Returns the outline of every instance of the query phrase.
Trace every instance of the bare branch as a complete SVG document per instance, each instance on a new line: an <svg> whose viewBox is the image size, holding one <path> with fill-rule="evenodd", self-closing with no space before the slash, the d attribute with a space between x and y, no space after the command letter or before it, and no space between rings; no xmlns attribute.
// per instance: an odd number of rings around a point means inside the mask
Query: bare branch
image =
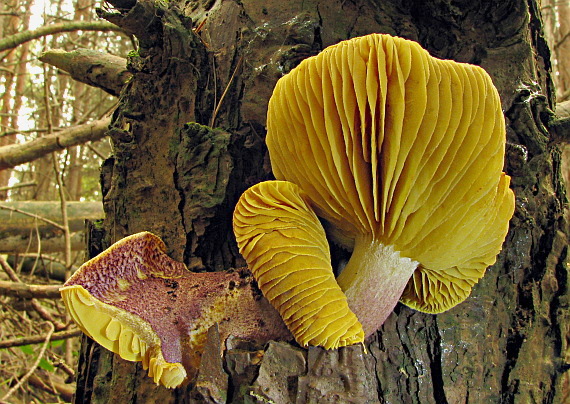
<svg viewBox="0 0 570 404"><path fill-rule="evenodd" d="M68 210L63 181L59 169L57 159L57 155L53 153L52 159L60 200L61 215L63 226L65 245L64 255L65 259L65 275L66 281L71 275L71 269L72 265L71 258L71 234L69 224Z"/></svg>
<svg viewBox="0 0 570 404"><path fill-rule="evenodd" d="M75 126L61 131L56 134L47 136L21 144L14 144L0 148L0 170L11 168L24 163L32 161L54 151L60 150L90 141L95 141L104 137L111 120L109 116L99 120L93 121L86 124Z"/></svg>
<svg viewBox="0 0 570 404"><path fill-rule="evenodd" d="M12 296L29 299L34 298L38 298L59 299L61 296L59 292L60 285L31 285L18 282L0 281L0 295Z"/></svg>
<svg viewBox="0 0 570 404"><path fill-rule="evenodd" d="M40 38L47 35L51 35L66 32L79 31L77 30L88 31L123 31L116 25L106 21L68 21L70 22L57 23L41 27L35 30L22 32L6 37L0 41L0 51L12 49L31 40Z"/></svg>
<svg viewBox="0 0 570 404"><path fill-rule="evenodd" d="M554 45L554 49L557 50L570 36L570 32L568 32Z"/></svg>
<svg viewBox="0 0 570 404"><path fill-rule="evenodd" d="M39 229L43 236L47 235L43 231L43 227L48 231L54 231L53 227L62 231L61 214L58 201L13 201L0 203L0 243L2 243L5 236L18 234L23 236L28 234L30 229ZM103 203L94 201L83 202L77 201L68 202L69 223L71 231L83 231L85 227L85 220L96 220L104 218Z"/></svg>
<svg viewBox="0 0 570 404"><path fill-rule="evenodd" d="M30 303L34 309L38 314L41 318L49 322L57 330L63 330L67 326L58 321L43 307L40 304L35 298L30 299ZM0 265L5 272L12 281L15 282L21 283L21 281L10 265L8 264L4 258L0 254Z"/></svg>
<svg viewBox="0 0 570 404"><path fill-rule="evenodd" d="M37 249L41 247L41 252L45 254L48 253L63 252L65 248L65 241L61 235L54 235L42 237L40 246L36 237L28 235L24 237L18 234L18 235L9 236L0 238L0 254L8 254L25 253L31 251L37 251ZM73 251L81 251L85 249L85 232L77 232L72 235L72 243L71 247Z"/></svg>
<svg viewBox="0 0 570 404"><path fill-rule="evenodd" d="M68 213L64 185L58 163L58 157L56 152L52 152L52 159L53 167L60 199L62 221L64 228L64 233L65 247L64 251L65 263L65 279L67 280L71 275L71 268L72 264L71 259L71 235L69 227ZM73 359L72 346L71 341L67 340L65 346L65 361L68 363L72 363ZM65 311L65 320L68 324L71 320L69 312ZM49 99L46 90L46 103Z"/></svg>
<svg viewBox="0 0 570 404"><path fill-rule="evenodd" d="M35 219L42 221L52 226L58 228L56 229L64 230L64 227L58 223L46 218L36 214L24 211L20 209L9 206L3 205L0 204L0 210L6 210L12 212L17 213L34 218Z"/></svg>
<svg viewBox="0 0 570 404"><path fill-rule="evenodd" d="M87 144L87 148L93 152L95 154L102 160L104 160L108 157L96 148L96 147L91 144ZM0 190L1 192L1 188Z"/></svg>
<svg viewBox="0 0 570 404"><path fill-rule="evenodd" d="M29 384L35 387L43 390L55 395L58 395L63 401L67 402L71 402L73 398L73 394L75 389L73 385L69 385L51 380L47 381L37 374L32 374L28 380Z"/></svg>
<svg viewBox="0 0 570 404"><path fill-rule="evenodd" d="M102 89L111 95L118 96L123 86L133 75L126 69L126 59L103 52L86 49L79 49L68 52L58 49L45 51L39 58L43 62L50 64L69 73L73 79L89 85Z"/></svg>
<svg viewBox="0 0 570 404"><path fill-rule="evenodd" d="M75 373L74 369L69 366L61 357L52 351L48 352L51 358L53 365L57 368L61 370L68 375L71 379L75 379ZM80 330L78 330L73 332L74 335L75 333ZM53 341L53 336L52 339Z"/></svg>
<svg viewBox="0 0 570 404"><path fill-rule="evenodd" d="M25 187L36 186L37 186L37 182L22 182L24 183L19 183L11 186L1 187L0 186L0 191L7 191Z"/></svg>
<svg viewBox="0 0 570 404"><path fill-rule="evenodd" d="M0 254L0 266L6 273L10 279L14 282L20 282L20 280L17 275L12 268Z"/></svg>
<svg viewBox="0 0 570 404"><path fill-rule="evenodd" d="M11 129L1 133L0 132L0 137L11 136L19 134L34 133L42 133L47 132L47 129L43 128L21 130L9 128ZM58 128L54 130L61 130L61 128Z"/></svg>
<svg viewBox="0 0 570 404"><path fill-rule="evenodd" d="M6 340L0 342L0 349L20 346L40 343L44 341L44 336L28 336L30 337L25 337ZM80 336L82 332L76 329L53 333L52 337L51 335L50 341L62 340Z"/></svg>
<svg viewBox="0 0 570 404"><path fill-rule="evenodd" d="M223 101L232 83L236 73L239 69L240 68L243 61L243 56L241 56L238 61L228 82L216 106L211 118L210 125L212 127L214 127L216 117L219 111Z"/></svg>

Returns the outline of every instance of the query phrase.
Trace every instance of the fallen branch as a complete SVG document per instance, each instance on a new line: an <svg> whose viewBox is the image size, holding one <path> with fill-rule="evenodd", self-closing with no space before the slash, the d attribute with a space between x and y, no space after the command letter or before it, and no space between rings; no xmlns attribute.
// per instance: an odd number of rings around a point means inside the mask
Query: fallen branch
<svg viewBox="0 0 570 404"><path fill-rule="evenodd" d="M20 188L33 186L37 186L37 183L35 182L26 182L24 183L20 183L10 186L0 187L0 191L8 191Z"/></svg>
<svg viewBox="0 0 570 404"><path fill-rule="evenodd" d="M64 226L63 226L56 222L43 216L13 207L2 204L0 204L0 210L5 210L13 213L17 213L46 223L60 230L64 230Z"/></svg>
<svg viewBox="0 0 570 404"><path fill-rule="evenodd" d="M37 298L58 299L61 297L59 291L60 285L32 285L20 282L0 281L0 295L10 296L28 299Z"/></svg>
<svg viewBox="0 0 570 404"><path fill-rule="evenodd" d="M65 149L69 147L85 143L89 141L95 141L104 137L111 120L110 116L105 118L69 128L61 131L56 134L43 137L21 144L16 144L5 146L0 148L0 170L11 168L37 159L52 152Z"/></svg>
<svg viewBox="0 0 570 404"><path fill-rule="evenodd" d="M123 31L117 25L104 21L68 21L70 22L57 23L41 27L35 30L22 32L6 37L0 41L0 51L12 49L22 44L41 37L65 32L69 32L81 30L84 31Z"/></svg>
<svg viewBox="0 0 570 404"><path fill-rule="evenodd" d="M41 239L32 234L24 235L16 235L0 237L0 254L5 254L28 253L31 251L39 251L43 254L63 252L65 248L65 241L62 235L49 234L43 235L40 228ZM80 251L85 250L86 246L85 241L85 233L81 231L73 234L71 240L71 245L72 251Z"/></svg>
<svg viewBox="0 0 570 404"><path fill-rule="evenodd" d="M49 322L54 326L56 330L62 330L66 328L66 325L62 323L53 317L51 313L46 310L35 298L29 300L31 305L41 318ZM0 266L6 273L10 279L14 282L18 283L22 283L18 276L12 268L0 254Z"/></svg>
<svg viewBox="0 0 570 404"><path fill-rule="evenodd" d="M60 207L60 203L56 201L10 201L8 202L0 202L0 244L4 244L4 239L9 236L18 235L23 237L29 234L30 230L37 230L42 237L61 233L65 226L61 223L62 217ZM70 231L74 232L83 231L85 228L85 220L95 221L104 218L103 203L95 201L72 201L67 203L68 218Z"/></svg>
<svg viewBox="0 0 570 404"><path fill-rule="evenodd" d="M21 274L33 274L37 277L41 278L48 279L62 283L66 281L65 274L66 269L65 262L50 254L40 253L22 253L18 254L10 255L7 258L7 262L14 268L18 268ZM75 264L71 269L72 273L77 270L77 267ZM74 241L72 235L72 252ZM65 239L61 242L65 245ZM0 245L2 241L0 237Z"/></svg>
<svg viewBox="0 0 570 404"><path fill-rule="evenodd" d="M74 387L58 382L49 380L49 383L36 374L32 374L28 380L28 383L33 386L58 396L65 402L71 402L73 399Z"/></svg>
<svg viewBox="0 0 570 404"><path fill-rule="evenodd" d="M43 342L45 337L40 335L41 336L32 336L12 339L0 341L0 349L7 348L15 347L33 344L37 344ZM74 329L64 331L56 332L51 335L50 341L54 341L67 339L79 336L83 333L80 330Z"/></svg>

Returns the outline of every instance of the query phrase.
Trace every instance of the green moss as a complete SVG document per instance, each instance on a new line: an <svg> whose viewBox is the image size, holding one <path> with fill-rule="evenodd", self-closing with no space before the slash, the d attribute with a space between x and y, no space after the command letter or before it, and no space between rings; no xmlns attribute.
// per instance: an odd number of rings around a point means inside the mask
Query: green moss
<svg viewBox="0 0 570 404"><path fill-rule="evenodd" d="M98 219L100 220L96 220L92 221L92 225L94 229L98 230L102 230L104 229L104 225L105 223L104 219Z"/></svg>
<svg viewBox="0 0 570 404"><path fill-rule="evenodd" d="M169 0L156 0L155 2L155 6L160 9L161 8L165 9L168 8L169 4Z"/></svg>

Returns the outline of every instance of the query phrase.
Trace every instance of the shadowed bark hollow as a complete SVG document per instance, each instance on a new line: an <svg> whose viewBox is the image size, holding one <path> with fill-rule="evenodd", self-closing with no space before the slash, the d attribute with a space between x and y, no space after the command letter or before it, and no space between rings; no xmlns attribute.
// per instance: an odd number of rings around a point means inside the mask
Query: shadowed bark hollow
<svg viewBox="0 0 570 404"><path fill-rule="evenodd" d="M140 365L126 362L84 338L75 402L232 402L323 403L327 402L456 403L562 403L568 400L569 337L566 196L560 173L560 154L557 145L548 142L554 102L548 49L544 40L537 2L532 0L451 2L445 1L185 1L153 2L142 0L117 3L117 13L100 12L105 18L138 37L141 49L129 56L128 66L134 77L124 88L110 130L116 153L103 166L102 182L106 215L105 232L93 238L92 253L128 234L147 230L163 237L171 257L185 262L191 270L221 270L245 265L237 250L231 228L231 213L240 194L252 184L271 177L264 139L267 102L277 79L303 59L338 41L374 32L389 33L417 41L434 56L481 65L488 71L499 91L507 122L508 140L505 171L511 176L518 203L503 252L466 302L439 316L425 315L400 305L367 344L367 354L358 346L328 352L317 348L306 350L278 341L259 348L235 340L220 361L208 354L196 385L170 391L154 385ZM217 350L216 337L212 336L208 350ZM192 32L204 20L199 33Z"/></svg>

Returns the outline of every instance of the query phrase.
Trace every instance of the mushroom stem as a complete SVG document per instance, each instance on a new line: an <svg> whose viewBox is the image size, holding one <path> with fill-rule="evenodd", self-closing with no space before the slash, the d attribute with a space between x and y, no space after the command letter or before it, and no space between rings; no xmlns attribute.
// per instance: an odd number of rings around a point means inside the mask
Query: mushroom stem
<svg viewBox="0 0 570 404"><path fill-rule="evenodd" d="M399 300L409 280L419 263L408 258L400 256L399 252L391 245L385 245L374 239L372 235L359 235L356 239L352 255L348 263L337 278L337 282L346 295L350 309L354 312L361 323L367 337L380 328Z"/></svg>

